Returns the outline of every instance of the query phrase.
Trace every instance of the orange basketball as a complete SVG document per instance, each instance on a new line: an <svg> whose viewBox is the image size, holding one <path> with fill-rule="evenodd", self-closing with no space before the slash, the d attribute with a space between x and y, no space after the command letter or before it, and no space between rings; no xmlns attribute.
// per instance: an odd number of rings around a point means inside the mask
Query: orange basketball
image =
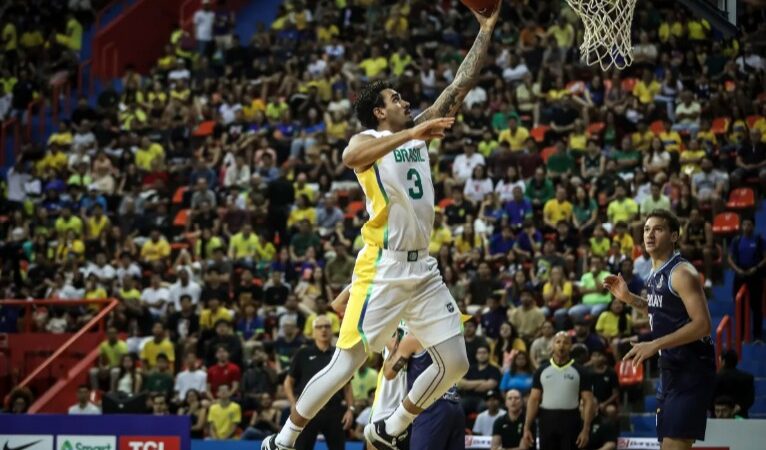
<svg viewBox="0 0 766 450"><path fill-rule="evenodd" d="M473 10L484 16L490 16L494 11L497 6L498 2L497 0L460 0L464 5Z"/></svg>

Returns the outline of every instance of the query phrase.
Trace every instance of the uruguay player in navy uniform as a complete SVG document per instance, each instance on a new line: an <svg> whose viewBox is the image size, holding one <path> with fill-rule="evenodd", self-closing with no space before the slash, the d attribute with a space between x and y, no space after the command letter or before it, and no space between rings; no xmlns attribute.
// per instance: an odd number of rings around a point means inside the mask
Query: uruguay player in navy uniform
<svg viewBox="0 0 766 450"><path fill-rule="evenodd" d="M711 320L701 280L695 268L681 257L677 249L680 227L678 219L667 210L654 210L647 217L644 228L643 237L645 247L652 260L652 271L646 282L648 293L647 300L631 293L621 275L609 275L604 282L605 287L619 300L641 310L648 311L651 330L651 339L644 342L636 342L623 359L632 361L635 367L659 352L661 375L660 385L658 389L657 432L662 450L686 450L691 448L695 440L704 440L707 416L715 381L715 365L714 350L711 337Z"/></svg>

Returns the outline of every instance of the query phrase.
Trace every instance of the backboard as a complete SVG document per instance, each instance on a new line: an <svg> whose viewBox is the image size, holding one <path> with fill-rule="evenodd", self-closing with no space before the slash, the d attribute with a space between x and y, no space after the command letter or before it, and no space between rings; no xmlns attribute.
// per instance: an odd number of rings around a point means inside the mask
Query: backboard
<svg viewBox="0 0 766 450"><path fill-rule="evenodd" d="M735 36L737 33L737 4L738 0L680 0L678 1L691 10L694 14L707 20L715 28L722 32L726 37Z"/></svg>

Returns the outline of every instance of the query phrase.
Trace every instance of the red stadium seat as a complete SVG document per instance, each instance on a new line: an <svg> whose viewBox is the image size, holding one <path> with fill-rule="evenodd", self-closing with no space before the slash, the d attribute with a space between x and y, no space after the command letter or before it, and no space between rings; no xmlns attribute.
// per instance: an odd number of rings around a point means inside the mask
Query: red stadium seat
<svg viewBox="0 0 766 450"><path fill-rule="evenodd" d="M555 153L556 149L556 147L554 146L550 146L543 149L542 150L540 156L546 164L548 160L551 155Z"/></svg>
<svg viewBox="0 0 766 450"><path fill-rule="evenodd" d="M755 207L755 194L753 189L746 187L736 189L730 192L729 198L727 204L727 208L739 210L746 209L751 209Z"/></svg>
<svg viewBox="0 0 766 450"><path fill-rule="evenodd" d="M642 384L644 380L644 369L643 364L636 367L633 366L632 361L620 361L615 365L615 370L617 374L619 385L623 387L637 386Z"/></svg>
<svg viewBox="0 0 766 450"><path fill-rule="evenodd" d="M210 120L210 121L201 122L193 132L193 137L206 137L212 135L215 125L215 121Z"/></svg>
<svg viewBox="0 0 766 450"><path fill-rule="evenodd" d="M353 218L361 210L365 208L365 201L352 201L347 205L346 210L346 218Z"/></svg>
<svg viewBox="0 0 766 450"><path fill-rule="evenodd" d="M759 115L751 115L746 118L746 121L748 128L753 128L757 122L759 120L763 117Z"/></svg>
<svg viewBox="0 0 766 450"><path fill-rule="evenodd" d="M175 192L173 197L172 202L175 205L181 205L183 202L184 195L188 190L188 186L183 185L177 188Z"/></svg>
<svg viewBox="0 0 766 450"><path fill-rule="evenodd" d="M542 143L545 139L545 135L550 128L549 126L545 125L539 125L531 130L530 134L537 143Z"/></svg>
<svg viewBox="0 0 766 450"><path fill-rule="evenodd" d="M724 212L715 216L713 223L713 234L721 236L730 235L739 232L740 226L740 219L738 214L733 212Z"/></svg>
<svg viewBox="0 0 766 450"><path fill-rule="evenodd" d="M627 78L623 80L622 79L621 85L623 90L632 93L639 79L635 78Z"/></svg>
<svg viewBox="0 0 766 450"><path fill-rule="evenodd" d="M660 120L656 120L650 124L650 130L653 134L658 135L663 132L665 131L664 123Z"/></svg>
<svg viewBox="0 0 766 450"><path fill-rule="evenodd" d="M440 201L439 202L437 206L443 210L454 203L454 199L450 198L452 197L449 197L445 198Z"/></svg>
<svg viewBox="0 0 766 450"><path fill-rule="evenodd" d="M727 133L729 128L730 123L730 119L727 117L719 117L714 119L711 126L711 130L714 134L719 135Z"/></svg>
<svg viewBox="0 0 766 450"><path fill-rule="evenodd" d="M190 210L188 209L182 209L180 210L179 210L174 219L173 224L174 226L181 227L185 227Z"/></svg>
<svg viewBox="0 0 766 450"><path fill-rule="evenodd" d="M589 125L587 129L587 132L589 136L598 135L600 135L603 131L605 127L605 123L603 122L594 122Z"/></svg>

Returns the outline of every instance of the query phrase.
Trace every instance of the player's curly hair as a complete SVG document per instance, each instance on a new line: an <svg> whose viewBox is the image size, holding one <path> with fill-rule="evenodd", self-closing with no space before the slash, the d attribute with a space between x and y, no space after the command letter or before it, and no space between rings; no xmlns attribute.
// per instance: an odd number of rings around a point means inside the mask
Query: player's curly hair
<svg viewBox="0 0 766 450"><path fill-rule="evenodd" d="M384 90L392 87L387 81L379 80L370 83L362 87L358 93L354 106L355 112L357 118L363 126L369 129L373 129L377 128L377 120L373 112L374 108L384 106L384 102L383 97L379 94Z"/></svg>

